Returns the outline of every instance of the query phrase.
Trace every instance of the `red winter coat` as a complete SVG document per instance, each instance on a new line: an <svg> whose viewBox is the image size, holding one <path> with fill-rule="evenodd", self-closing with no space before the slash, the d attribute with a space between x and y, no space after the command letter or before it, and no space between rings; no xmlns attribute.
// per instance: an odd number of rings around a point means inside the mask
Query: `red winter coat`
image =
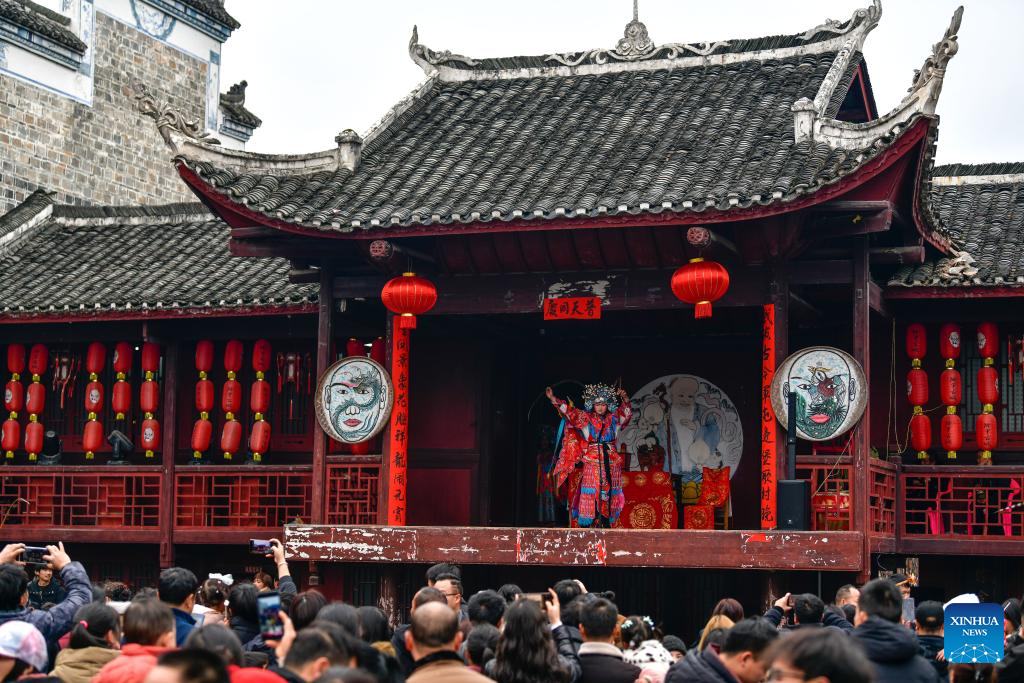
<svg viewBox="0 0 1024 683"><path fill-rule="evenodd" d="M156 665L158 657L173 648L169 648L153 646L146 646L130 643L123 646L121 650L121 655L105 665L93 679L92 683L142 683L148 674Z"/></svg>

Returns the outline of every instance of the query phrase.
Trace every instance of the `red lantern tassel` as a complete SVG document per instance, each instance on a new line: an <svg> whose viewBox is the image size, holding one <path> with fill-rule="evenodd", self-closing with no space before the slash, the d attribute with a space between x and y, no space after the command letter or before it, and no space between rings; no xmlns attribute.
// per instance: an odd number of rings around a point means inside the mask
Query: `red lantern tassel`
<svg viewBox="0 0 1024 683"><path fill-rule="evenodd" d="M402 314L397 317L397 325L399 329L408 329L406 330L416 329L417 325L416 316L411 314Z"/></svg>
<svg viewBox="0 0 1024 683"><path fill-rule="evenodd" d="M695 306L695 319L703 319L712 317L712 304L708 301L700 301Z"/></svg>

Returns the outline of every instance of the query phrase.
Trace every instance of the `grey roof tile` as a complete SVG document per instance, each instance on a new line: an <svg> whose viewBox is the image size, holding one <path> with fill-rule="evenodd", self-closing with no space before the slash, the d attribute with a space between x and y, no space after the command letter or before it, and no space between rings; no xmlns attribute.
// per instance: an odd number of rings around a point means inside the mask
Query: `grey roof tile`
<svg viewBox="0 0 1024 683"><path fill-rule="evenodd" d="M29 0L0 0L0 17L41 35L73 51L84 54L88 46L73 32L69 28L71 19Z"/></svg>

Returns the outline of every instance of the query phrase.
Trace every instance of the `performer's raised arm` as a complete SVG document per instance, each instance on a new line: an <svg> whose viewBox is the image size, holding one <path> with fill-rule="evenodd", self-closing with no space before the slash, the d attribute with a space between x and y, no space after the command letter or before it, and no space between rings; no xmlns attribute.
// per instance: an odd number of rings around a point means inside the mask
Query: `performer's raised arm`
<svg viewBox="0 0 1024 683"><path fill-rule="evenodd" d="M579 429L585 428L587 421L587 413L572 406L566 401L555 396L551 387L546 387L545 394L552 404L570 425Z"/></svg>
<svg viewBox="0 0 1024 683"><path fill-rule="evenodd" d="M619 388L616 392L620 400L619 405L615 412L618 419L620 428L625 426L630 420L632 416L632 411L630 398L623 388Z"/></svg>

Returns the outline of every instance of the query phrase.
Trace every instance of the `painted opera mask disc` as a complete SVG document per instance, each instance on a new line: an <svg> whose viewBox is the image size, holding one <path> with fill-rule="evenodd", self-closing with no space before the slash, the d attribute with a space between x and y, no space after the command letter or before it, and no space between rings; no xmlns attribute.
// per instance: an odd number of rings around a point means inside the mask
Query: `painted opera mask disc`
<svg viewBox="0 0 1024 683"><path fill-rule="evenodd" d="M328 436L343 443L350 444L362 443L374 437L387 425L393 405L393 388L389 374L380 364L366 357L352 356L338 361L331 365L318 381L315 400L315 412L318 423Z"/></svg>
<svg viewBox="0 0 1024 683"><path fill-rule="evenodd" d="M783 427L788 428L787 405L789 391L796 391L796 422L798 437L812 441L827 441L847 432L859 421L865 410L867 401L867 385L863 370L857 361L844 351L832 347L818 346L804 349L789 356L778 369L774 377L771 390L772 408Z"/></svg>
<svg viewBox="0 0 1024 683"><path fill-rule="evenodd" d="M701 481L704 466L715 470L729 465L731 476L737 471L743 450L743 436L740 418L734 403L720 388L703 378L686 374L671 374L652 380L635 392L630 399L634 417L619 435L616 448L628 455L628 470L666 471L682 477L684 481Z"/></svg>

